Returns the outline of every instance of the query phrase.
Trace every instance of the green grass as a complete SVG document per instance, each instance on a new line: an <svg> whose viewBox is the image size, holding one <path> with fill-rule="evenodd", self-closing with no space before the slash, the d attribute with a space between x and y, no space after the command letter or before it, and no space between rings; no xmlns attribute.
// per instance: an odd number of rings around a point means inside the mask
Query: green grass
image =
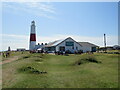
<svg viewBox="0 0 120 90"><path fill-rule="evenodd" d="M119 52L120 50L107 50L107 52Z"/></svg>
<svg viewBox="0 0 120 90"><path fill-rule="evenodd" d="M88 54L90 55L85 55L80 58L79 60L75 62L75 65L79 65L92 62L93 63L101 63L101 61L98 61L95 57L94 55Z"/></svg>
<svg viewBox="0 0 120 90"><path fill-rule="evenodd" d="M96 54L92 55L92 58L97 61L101 62L102 63L98 63L90 62L78 65L74 64L78 61L82 59L82 60L86 60L86 57L91 57L91 55L86 54L80 55L75 55L73 54L68 56L54 55L45 54L45 55L37 53L35 54L24 53L24 55L21 55L21 52L16 54L21 56L18 60L3 65L3 88L117 88L118 86L118 56L117 54L113 54L95 53ZM46 74L42 74L32 73L32 70L22 70L26 68L26 67L30 67L34 68L34 69L42 72L46 71L47 72Z"/></svg>
<svg viewBox="0 0 120 90"><path fill-rule="evenodd" d="M14 58L12 57L16 56L20 57L18 56L22 57L29 54L30 53L26 51L25 53L24 51L22 55L22 52L17 52L19 51L15 52L17 51L10 51L10 56L8 58L4 57L1 55L0 56L2 60L2 61L7 60L10 58ZM4 54L6 53L5 51Z"/></svg>

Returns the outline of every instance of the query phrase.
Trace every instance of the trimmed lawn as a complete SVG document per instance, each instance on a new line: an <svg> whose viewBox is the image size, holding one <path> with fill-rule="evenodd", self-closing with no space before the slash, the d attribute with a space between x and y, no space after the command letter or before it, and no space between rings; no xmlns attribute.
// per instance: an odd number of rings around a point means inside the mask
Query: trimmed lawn
<svg viewBox="0 0 120 90"><path fill-rule="evenodd" d="M3 72L3 88L117 88L118 86L118 55L116 54L112 54L96 53L92 55L87 54L77 55L72 54L68 56L56 55L44 54L34 53L36 54L31 54L27 52L23 53L25 54L18 53L15 55L21 56L19 59L9 63L3 64L2 68ZM96 60L101 62L102 63L98 63L90 62L85 63L78 65L74 63L82 58L89 57L87 56L91 56L95 57ZM35 70L26 70L24 69L28 67L31 67L40 72L48 72L46 73L41 74L35 73L32 72ZM15 53L11 54L14 56Z"/></svg>

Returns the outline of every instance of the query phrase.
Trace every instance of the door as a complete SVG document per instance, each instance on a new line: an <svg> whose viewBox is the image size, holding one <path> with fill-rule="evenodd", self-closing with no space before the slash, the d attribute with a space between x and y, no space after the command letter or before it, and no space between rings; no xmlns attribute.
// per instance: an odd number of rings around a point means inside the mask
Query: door
<svg viewBox="0 0 120 90"><path fill-rule="evenodd" d="M96 52L96 47L92 47L92 52Z"/></svg>

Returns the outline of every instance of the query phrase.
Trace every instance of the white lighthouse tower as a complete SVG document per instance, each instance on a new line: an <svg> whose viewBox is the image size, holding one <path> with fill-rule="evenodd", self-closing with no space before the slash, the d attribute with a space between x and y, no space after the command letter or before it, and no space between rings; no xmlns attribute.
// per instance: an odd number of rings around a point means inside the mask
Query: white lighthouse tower
<svg viewBox="0 0 120 90"><path fill-rule="evenodd" d="M30 51L34 51L34 50L36 43L36 36L35 25L35 21L32 21L31 23L31 27L30 38L29 49Z"/></svg>

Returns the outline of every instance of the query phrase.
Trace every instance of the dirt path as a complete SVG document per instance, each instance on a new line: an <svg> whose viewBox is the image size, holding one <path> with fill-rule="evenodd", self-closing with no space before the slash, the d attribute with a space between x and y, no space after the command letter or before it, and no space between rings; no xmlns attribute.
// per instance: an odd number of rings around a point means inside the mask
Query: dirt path
<svg viewBox="0 0 120 90"><path fill-rule="evenodd" d="M11 57L1 62L0 63L1 64L3 64L11 62L16 60L20 57L18 56L13 56L15 57Z"/></svg>

